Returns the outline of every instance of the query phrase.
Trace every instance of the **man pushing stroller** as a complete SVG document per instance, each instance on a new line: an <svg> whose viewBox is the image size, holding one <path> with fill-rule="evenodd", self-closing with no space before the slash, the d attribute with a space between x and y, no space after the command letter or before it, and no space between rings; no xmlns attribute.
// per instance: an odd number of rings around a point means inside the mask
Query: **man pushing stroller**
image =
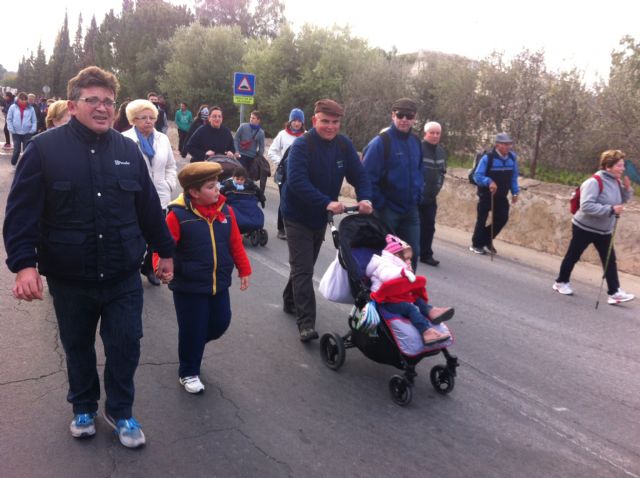
<svg viewBox="0 0 640 478"><path fill-rule="evenodd" d="M366 274L371 280L371 295L374 300L379 303L389 312L401 315L409 319L413 325L421 334L425 345L431 345L444 342L450 339L451 335L447 332L443 333L432 327L452 318L454 314L454 307L434 307L427 303L426 288L417 288L412 284L417 280L411 266L412 254L411 246L396 236L389 234L385 237L387 245L380 255L374 254L366 268Z"/></svg>

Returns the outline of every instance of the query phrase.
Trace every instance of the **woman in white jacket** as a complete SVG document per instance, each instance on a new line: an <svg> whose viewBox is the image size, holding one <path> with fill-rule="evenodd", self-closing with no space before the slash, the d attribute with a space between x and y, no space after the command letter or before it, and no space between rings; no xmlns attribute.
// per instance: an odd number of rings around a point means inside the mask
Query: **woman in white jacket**
<svg viewBox="0 0 640 478"><path fill-rule="evenodd" d="M295 108L290 111L289 120L285 125L285 129L281 130L274 139L267 154L269 160L277 166L292 143L305 132L304 121L304 113L301 109ZM285 240L286 236L282 215L278 207L277 229L278 228L277 238ZM278 185L281 194L281 184Z"/></svg>
<svg viewBox="0 0 640 478"><path fill-rule="evenodd" d="M153 183L157 191L162 208L166 214L166 209L171 199L171 193L176 188L177 174L177 168L171 145L168 136L154 129L158 114L158 110L149 100L137 99L129 103L126 108L127 119L133 127L121 134L131 139L137 144L143 156ZM151 264L152 251L149 246L140 272L154 285L161 285L153 271Z"/></svg>

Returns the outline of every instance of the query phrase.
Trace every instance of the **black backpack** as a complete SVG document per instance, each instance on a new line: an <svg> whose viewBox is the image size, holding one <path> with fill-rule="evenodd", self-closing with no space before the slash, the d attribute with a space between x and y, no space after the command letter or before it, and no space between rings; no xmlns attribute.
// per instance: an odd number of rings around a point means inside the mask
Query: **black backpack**
<svg viewBox="0 0 640 478"><path fill-rule="evenodd" d="M274 175L274 180L278 186L282 187L286 181L286 175L288 158L292 145L286 150L276 168ZM312 155L315 150L315 141L313 140L309 131L308 131L303 135L306 139L307 146L309 155ZM337 137L340 151L344 153L347 149L346 142L342 139L342 135L338 133Z"/></svg>
<svg viewBox="0 0 640 478"><path fill-rule="evenodd" d="M490 150L485 150L477 154L476 155L472 167L468 171L468 179L471 184L478 186L474 179L474 175L476 171L480 161L484 155L488 155L487 173L491 170L494 157L495 153L493 149Z"/></svg>

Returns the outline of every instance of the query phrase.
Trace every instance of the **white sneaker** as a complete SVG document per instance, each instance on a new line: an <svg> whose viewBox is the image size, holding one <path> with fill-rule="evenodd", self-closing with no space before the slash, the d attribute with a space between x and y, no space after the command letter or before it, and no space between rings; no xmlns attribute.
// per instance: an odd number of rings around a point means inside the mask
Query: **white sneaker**
<svg viewBox="0 0 640 478"><path fill-rule="evenodd" d="M615 294L611 295L609 295L608 300L608 304L614 305L623 302L629 301L635 298L633 294L626 293L623 289L619 288Z"/></svg>
<svg viewBox="0 0 640 478"><path fill-rule="evenodd" d="M553 289L561 294L566 295L573 295L573 291L569 282L563 283L559 282L555 282L552 287Z"/></svg>
<svg viewBox="0 0 640 478"><path fill-rule="evenodd" d="M205 387L198 376L188 376L190 377L179 378L179 383L184 386L185 390L189 393L198 394L204 391Z"/></svg>

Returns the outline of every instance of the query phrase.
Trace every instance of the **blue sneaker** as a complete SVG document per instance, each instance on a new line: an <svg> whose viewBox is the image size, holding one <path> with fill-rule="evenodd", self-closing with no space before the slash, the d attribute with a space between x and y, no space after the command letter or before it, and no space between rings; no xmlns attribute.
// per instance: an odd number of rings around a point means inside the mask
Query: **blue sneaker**
<svg viewBox="0 0 640 478"><path fill-rule="evenodd" d="M128 448L137 448L145 444L146 440L139 423L132 417L125 419L121 419L117 421L110 416L105 411L104 416L107 423L114 428L115 432L117 435L121 444Z"/></svg>
<svg viewBox="0 0 640 478"><path fill-rule="evenodd" d="M70 429L71 435L75 438L80 438L93 436L96 432L94 420L96 413L95 412L91 413L86 413L76 414L70 425Z"/></svg>

